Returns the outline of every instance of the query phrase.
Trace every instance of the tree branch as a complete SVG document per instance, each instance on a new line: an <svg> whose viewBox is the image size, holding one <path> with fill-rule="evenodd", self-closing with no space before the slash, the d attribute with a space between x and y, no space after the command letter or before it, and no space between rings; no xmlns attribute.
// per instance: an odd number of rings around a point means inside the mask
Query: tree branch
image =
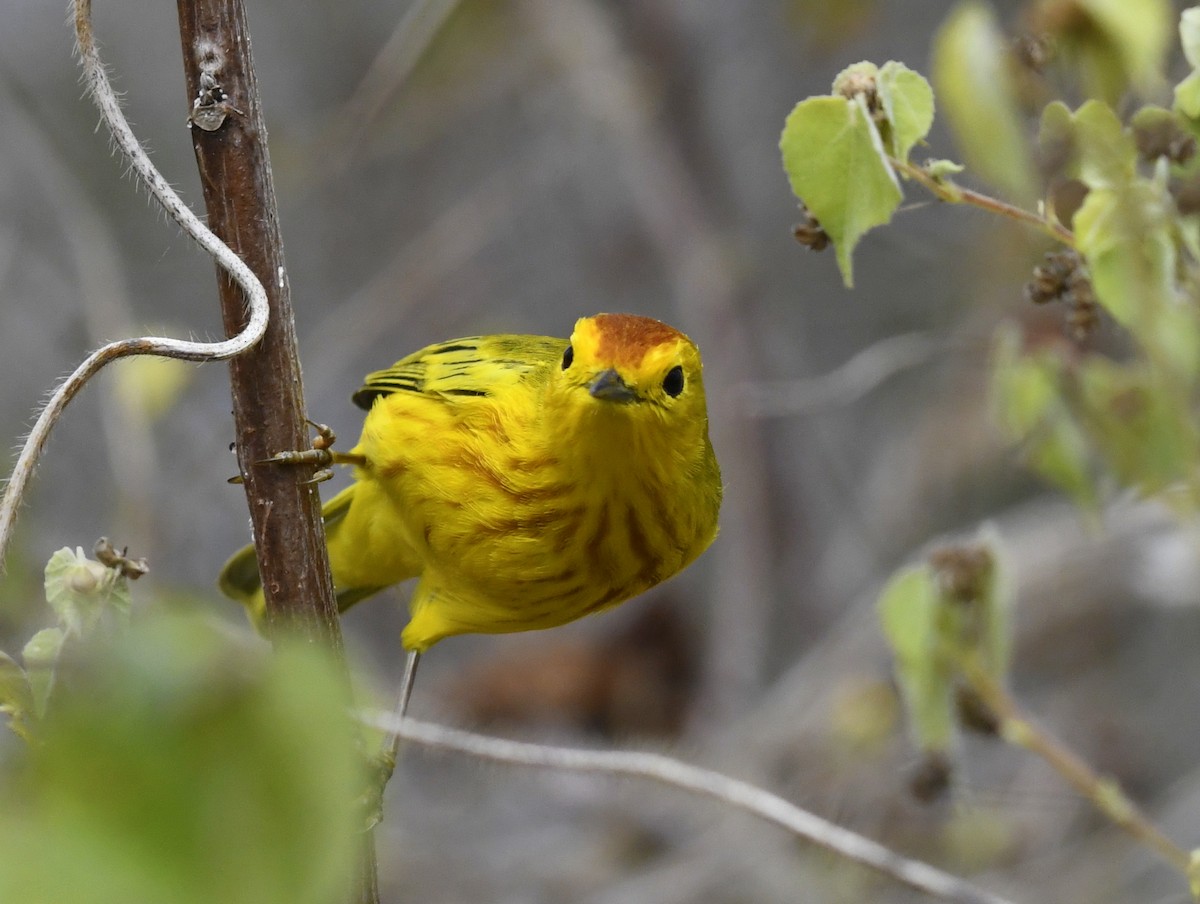
<svg viewBox="0 0 1200 904"><path fill-rule="evenodd" d="M270 627L292 627L337 649L341 643L320 516L320 501L315 489L301 481L310 475L305 469L265 463L280 451L306 448L309 444L288 284L263 121L251 56L249 32L241 0L178 0L178 12L188 95L192 109L192 136L210 225L259 276L266 288L272 318L256 352L230 362L238 460L250 511ZM246 320L242 288L220 273L218 279L223 318L227 333L239 332Z"/></svg>
<svg viewBox="0 0 1200 904"><path fill-rule="evenodd" d="M908 859L873 841L804 810L763 789L729 776L654 753L623 751L598 751L552 747L490 737L387 713L377 712L361 715L362 722L377 729L397 734L401 739L430 748L454 751L494 762L599 775L625 776L648 779L716 800L731 807L753 814L837 855L881 873L898 882L938 898L960 904L1011 904L1001 897L919 861Z"/></svg>

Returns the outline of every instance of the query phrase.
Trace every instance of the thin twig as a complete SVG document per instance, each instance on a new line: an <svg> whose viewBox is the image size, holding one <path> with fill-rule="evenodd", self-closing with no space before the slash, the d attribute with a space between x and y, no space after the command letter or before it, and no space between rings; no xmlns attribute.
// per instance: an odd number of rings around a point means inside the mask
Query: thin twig
<svg viewBox="0 0 1200 904"><path fill-rule="evenodd" d="M1189 855L1161 832L1112 779L1100 776L1075 753L1025 715L1017 701L984 669L974 662L964 662L962 666L964 676L983 701L999 719L1001 736L1010 743L1025 748L1043 759L1114 823L1151 849L1186 877L1190 877L1191 861Z"/></svg>
<svg viewBox="0 0 1200 904"><path fill-rule="evenodd" d="M884 338L861 350L835 369L816 377L774 381L748 381L732 386L731 394L749 416L768 418L809 414L854 403L898 373L926 362L945 349L948 343L920 332L910 332Z"/></svg>
<svg viewBox="0 0 1200 904"><path fill-rule="evenodd" d="M889 158L891 165L906 176L919 183L939 199L946 202L968 204L1035 227L1071 248L1075 247L1075 235L1054 217L1023 209L1009 203L958 185L949 180L936 178L924 168L896 158Z"/></svg>
<svg viewBox="0 0 1200 904"><path fill-rule="evenodd" d="M361 715L363 723L426 747L459 752L486 760L520 766L571 771L597 775L626 776L648 779L713 799L766 820L841 857L877 871L905 885L947 901L965 904L1011 904L1001 897L919 861L905 858L884 846L804 810L767 791L743 781L658 754L627 751L598 751L552 747L490 737L382 712Z"/></svg>
<svg viewBox="0 0 1200 904"><path fill-rule="evenodd" d="M418 0L409 6L349 98L338 111L326 120L334 124L326 133L330 136L326 153L322 157L333 161L330 167L335 173L343 170L365 135L398 92L458 6L461 0Z"/></svg>
<svg viewBox="0 0 1200 904"><path fill-rule="evenodd" d="M168 214L230 274L246 293L251 316L244 332L221 342L197 342L164 337L143 337L114 341L92 352L54 392L40 413L24 443L0 501L0 574L2 572L19 505L52 429L65 408L91 378L107 364L124 357L147 354L193 361L225 360L243 352L260 340L267 326L267 297L262 285L246 265L195 216L152 164L122 113L94 41L90 21L91 0L75 0L74 11L77 45L87 91L95 102L118 147L134 171Z"/></svg>

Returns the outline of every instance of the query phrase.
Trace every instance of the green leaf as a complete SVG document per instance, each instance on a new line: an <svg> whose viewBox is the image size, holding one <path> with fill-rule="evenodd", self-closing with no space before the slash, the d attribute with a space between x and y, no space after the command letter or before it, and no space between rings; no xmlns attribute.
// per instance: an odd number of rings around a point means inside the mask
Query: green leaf
<svg viewBox="0 0 1200 904"><path fill-rule="evenodd" d="M784 166L795 194L805 203L835 244L838 262L846 286L853 285L851 255L859 239L871 228L888 222L901 201L902 195L896 176L886 158L880 136L861 96L851 100L838 96L809 98L797 105L787 119L780 143Z"/></svg>
<svg viewBox="0 0 1200 904"><path fill-rule="evenodd" d="M1110 107L1101 101L1087 101L1075 114L1061 102L1055 100L1043 110L1039 133L1039 145L1045 158L1059 161L1064 175L1081 180L1091 189L1125 186L1136 175L1137 151L1133 138L1126 133L1122 124Z"/></svg>
<svg viewBox="0 0 1200 904"><path fill-rule="evenodd" d="M1181 112L1192 119L1200 118L1200 72L1194 71L1189 75L1174 88L1174 105Z"/></svg>
<svg viewBox="0 0 1200 904"><path fill-rule="evenodd" d="M897 679L908 714L910 727L917 747L926 751L948 751L954 743L956 722L953 694L953 670L942 651L939 633L939 603L937 590L928 566L905 568L893 576L881 593L878 606L883 631L892 649Z"/></svg>
<svg viewBox="0 0 1200 904"><path fill-rule="evenodd" d="M1071 497L1080 508L1094 509L1098 502L1098 495L1091 467L1091 445L1082 430L1063 412L1061 417L1047 422L1041 430L1030 438L1025 447L1025 459L1030 468Z"/></svg>
<svg viewBox="0 0 1200 904"><path fill-rule="evenodd" d="M1200 7L1192 7L1182 12L1179 24L1179 34L1184 56L1193 69L1174 89L1174 107L1192 120L1200 119L1200 72L1195 71L1200 68Z"/></svg>
<svg viewBox="0 0 1200 904"><path fill-rule="evenodd" d="M30 685L34 707L34 711L39 718L45 715L49 697L54 685L55 671L66 636L64 629L54 627L40 630L25 644L22 653Z"/></svg>
<svg viewBox="0 0 1200 904"><path fill-rule="evenodd" d="M1100 31L1094 50L1096 55L1116 56L1123 68L1125 77L1143 94L1153 94L1161 87L1163 79L1163 71L1171 38L1173 12L1170 0L1139 0L1135 4L1125 0L1076 0L1089 15Z"/></svg>
<svg viewBox="0 0 1200 904"><path fill-rule="evenodd" d="M1192 7L1182 11L1179 24L1179 33L1184 56L1188 63L1195 69L1200 69L1200 7Z"/></svg>
<svg viewBox="0 0 1200 904"><path fill-rule="evenodd" d="M1180 379L1192 386L1200 372L1200 311L1187 300L1177 299L1175 303L1165 304L1149 327L1152 333L1149 343L1156 351L1162 362L1168 365L1176 379Z"/></svg>
<svg viewBox="0 0 1200 904"><path fill-rule="evenodd" d="M1173 302L1176 251L1169 227L1169 200L1159 188L1146 180L1138 180L1125 186L1090 190L1074 218L1077 247L1086 257L1097 297L1109 312L1155 353L1155 323L1165 306Z"/></svg>
<svg viewBox="0 0 1200 904"><path fill-rule="evenodd" d="M198 620L156 620L140 623L115 640L93 639L71 657L70 672L22 767L10 763L0 775L0 901L94 904L118 901L169 901L176 904L321 904L346 899L359 823L354 802L364 783L341 677L319 650L288 647L273 656L233 641L226 631Z"/></svg>
<svg viewBox="0 0 1200 904"><path fill-rule="evenodd" d="M46 598L61 623L72 633L85 633L96 625L101 619L111 615L127 616L131 603L127 580L118 573L87 557L80 547L74 551L64 548L54 553L46 565L44 585Z"/></svg>
<svg viewBox="0 0 1200 904"><path fill-rule="evenodd" d="M1078 156L1075 146L1075 131L1073 114L1064 102L1056 100L1048 104L1044 109L1041 117L1038 138L1038 147L1043 160L1052 161L1067 177L1078 178Z"/></svg>
<svg viewBox="0 0 1200 904"><path fill-rule="evenodd" d="M890 149L893 156L900 160L907 160L912 147L926 138L934 119L934 100L932 88L924 77L900 63L890 60L878 71L877 90L889 127Z"/></svg>
<svg viewBox="0 0 1200 904"><path fill-rule="evenodd" d="M992 366L992 400L997 420L1007 435L1020 444L1026 462L1033 470L1068 494L1081 506L1090 507L1096 503L1096 493L1090 467L1090 446L1084 433L1074 421L1063 400L1061 363L1050 351L1029 355L1021 352L1019 335L1012 329L1002 331L998 340Z"/></svg>
<svg viewBox="0 0 1200 904"><path fill-rule="evenodd" d="M1105 461L1123 485L1135 487L1145 494L1157 492L1189 478L1200 458L1200 440L1188 406L1174 403L1171 388L1157 379L1152 371L1138 363L1118 363L1100 358L1089 358L1081 370L1080 383L1089 415L1089 425Z"/></svg>
<svg viewBox="0 0 1200 904"><path fill-rule="evenodd" d="M993 362L993 404L1000 427L1012 438L1023 441L1048 418L1060 398L1056 371L1039 361L1022 355L1020 336L1014 327L999 330Z"/></svg>
<svg viewBox="0 0 1200 904"><path fill-rule="evenodd" d="M1075 146L1079 156L1079 177L1090 189L1109 188L1127 184L1136 173L1137 153L1134 141L1125 131L1120 119L1108 105L1099 101L1091 100L1084 103L1072 117L1075 137Z"/></svg>
<svg viewBox="0 0 1200 904"><path fill-rule="evenodd" d="M1012 77L1008 67L1008 44L989 5L971 0L955 7L938 32L934 41L932 75L939 105L949 123L968 167L1015 199L1028 201L1034 194L1033 166Z"/></svg>
<svg viewBox="0 0 1200 904"><path fill-rule="evenodd" d="M30 738L30 725L35 719L33 694L27 674L13 659L0 651L0 715L8 716L11 728L26 740Z"/></svg>

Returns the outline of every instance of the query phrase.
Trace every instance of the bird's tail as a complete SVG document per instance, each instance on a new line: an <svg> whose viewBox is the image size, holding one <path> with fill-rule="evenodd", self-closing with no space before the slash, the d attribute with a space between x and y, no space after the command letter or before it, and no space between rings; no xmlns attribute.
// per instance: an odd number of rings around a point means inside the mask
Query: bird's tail
<svg viewBox="0 0 1200 904"><path fill-rule="evenodd" d="M265 614L265 600L254 545L248 545L237 552L224 564L218 580L218 586L222 593L244 606L255 625L262 625ZM333 540L352 502L357 484L352 484L323 505L322 514L325 528L327 543ZM338 608L342 610L381 588L372 588L338 592Z"/></svg>

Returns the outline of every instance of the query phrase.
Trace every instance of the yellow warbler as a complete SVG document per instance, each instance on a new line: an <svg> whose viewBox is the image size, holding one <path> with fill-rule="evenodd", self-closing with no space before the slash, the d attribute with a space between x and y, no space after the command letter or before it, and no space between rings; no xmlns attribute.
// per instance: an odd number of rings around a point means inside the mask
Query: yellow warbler
<svg viewBox="0 0 1200 904"><path fill-rule="evenodd" d="M602 314L578 320L570 340L516 335L471 337L429 346L366 378L353 401L368 411L358 446L334 459L355 464L355 483L328 501L323 510L334 585L341 609L407 578L419 576L402 641L407 650L421 652L444 637L467 632L500 633L553 627L615 605L674 575L699 555L715 537L722 489L717 461L710 443L699 351L683 333L653 319L626 314ZM252 546L228 561L219 579L222 591L261 614L263 598Z"/></svg>

